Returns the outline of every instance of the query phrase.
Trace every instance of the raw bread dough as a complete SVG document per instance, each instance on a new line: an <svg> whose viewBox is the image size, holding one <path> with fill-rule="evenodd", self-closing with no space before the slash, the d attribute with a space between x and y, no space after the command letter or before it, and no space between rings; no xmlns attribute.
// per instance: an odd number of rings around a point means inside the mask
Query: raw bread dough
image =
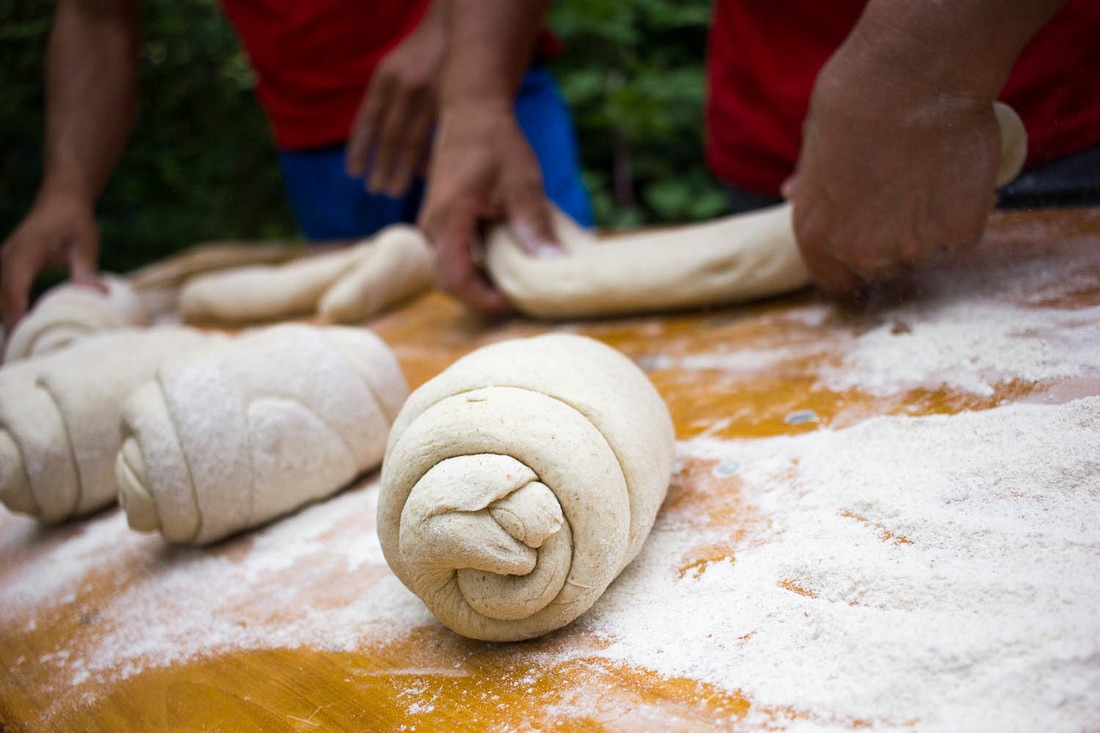
<svg viewBox="0 0 1100 733"><path fill-rule="evenodd" d="M383 465L377 524L382 548L391 568L446 626L468 637L498 641L532 638L564 626L586 611L641 549L665 495L672 471L675 436L668 410L645 374L621 353L595 340L575 335L555 334L496 343L468 355L414 392L394 423Z"/></svg>
<svg viewBox="0 0 1100 733"><path fill-rule="evenodd" d="M86 336L101 332L147 324L147 315L134 291L123 279L107 273L101 279L106 288L105 292L88 286L66 283L53 287L39 299L31 310L14 328L4 353L4 362L57 351Z"/></svg>
<svg viewBox="0 0 1100 733"><path fill-rule="evenodd" d="M564 256L536 258L526 255L505 224L495 227L487 240L487 265L492 281L516 308L528 316L550 319L607 316L731 304L782 294L805 286L811 281L802 260L793 231L791 206L785 203L756 212L731 216L707 223L645 233L624 235L601 241L555 210L555 229L566 252ZM997 102L993 107L1001 130L1001 163L996 184L1003 185L1017 176L1027 155L1026 132L1018 116L1007 106Z"/></svg>
<svg viewBox="0 0 1100 733"><path fill-rule="evenodd" d="M487 264L492 281L516 308L528 316L549 319L609 316L734 303L780 294L805 286L810 282L794 237L789 203L764 210L674 229L624 235L600 241L563 214L555 210L555 229L566 254L562 256L535 258L526 254L504 224L494 228L487 241Z"/></svg>
<svg viewBox="0 0 1100 733"><path fill-rule="evenodd" d="M380 464L389 428L408 392L404 377L393 353L376 335L364 329L286 324L258 330L164 363L152 380L131 394L122 411L123 442L115 463L120 496L131 528L144 531L158 530L172 543L205 544L262 523L345 488L356 476Z"/></svg>
<svg viewBox="0 0 1100 733"><path fill-rule="evenodd" d="M428 290L433 280L434 257L430 247L419 230L410 226L394 225L383 230L357 265L335 282L321 298L317 313L324 322L350 324L359 323L402 303Z"/></svg>
<svg viewBox="0 0 1100 733"><path fill-rule="evenodd" d="M116 496L114 461L120 445L119 418L124 398L138 385L151 378L163 359L206 344L214 337L184 328L156 328L143 330L122 329L83 338L62 351L12 363L0 368L0 499L10 510L30 514L48 525L92 512L111 504Z"/></svg>
<svg viewBox="0 0 1100 733"><path fill-rule="evenodd" d="M427 290L432 282L433 257L429 247L417 230L405 225L393 225L382 230L375 236L351 246L314 255L278 265L261 265L231 269L198 277L188 282L180 293L180 311L184 320L191 323L254 324L317 314L329 323L358 323Z"/></svg>
<svg viewBox="0 0 1100 733"><path fill-rule="evenodd" d="M353 268L369 246L369 240L341 249L328 251L278 265L259 265L235 268L196 277L185 284L180 294L180 310L183 321L191 323L245 324L261 323L313 314L324 291L343 274Z"/></svg>

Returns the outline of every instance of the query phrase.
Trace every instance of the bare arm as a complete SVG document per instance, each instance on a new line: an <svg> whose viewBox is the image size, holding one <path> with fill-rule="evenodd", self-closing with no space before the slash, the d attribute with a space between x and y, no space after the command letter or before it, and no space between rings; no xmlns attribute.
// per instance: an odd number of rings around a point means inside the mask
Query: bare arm
<svg viewBox="0 0 1100 733"><path fill-rule="evenodd" d="M442 288L487 314L510 311L507 301L490 285L472 259L479 244L477 230L481 220L504 215L521 243L532 253L554 246L549 205L544 195L540 167L513 114L515 98L550 0L453 0L449 25L448 53L441 86L440 127L433 154L429 192L419 223L437 250L437 280Z"/></svg>
<svg viewBox="0 0 1100 733"><path fill-rule="evenodd" d="M137 93L139 18L137 0L60 0L48 44L46 70L45 176L30 212L0 248L0 303L5 323L12 326L25 312L29 290L36 274L48 264L67 264L75 281L94 281L99 242L94 217L94 205L125 148L134 121Z"/></svg>
<svg viewBox="0 0 1100 733"><path fill-rule="evenodd" d="M825 291L844 296L856 295L868 283L891 280L909 268L931 265L977 244L995 202L994 183L1000 143L992 106L1024 45L1050 18L1065 0L1033 0L1008 7L996 0L955 0L939 3L898 0L871 0L853 32L820 73L811 101L796 175L786 189L794 204L795 232L808 269Z"/></svg>

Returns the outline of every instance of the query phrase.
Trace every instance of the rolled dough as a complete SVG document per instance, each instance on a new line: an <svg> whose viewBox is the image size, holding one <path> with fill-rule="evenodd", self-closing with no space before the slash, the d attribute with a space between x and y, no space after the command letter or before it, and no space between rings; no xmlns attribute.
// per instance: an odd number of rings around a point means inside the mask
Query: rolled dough
<svg viewBox="0 0 1100 733"><path fill-rule="evenodd" d="M163 363L155 377L131 394L122 411L122 442L115 465L120 497L132 529L161 532L169 542L185 544L205 544L263 523L344 488L358 475L380 465L389 429L408 391L394 353L374 334L364 329L289 324L263 328Z"/></svg>
<svg viewBox="0 0 1100 733"><path fill-rule="evenodd" d="M447 627L478 640L508 641L535 637L566 625L589 608L640 550L666 493L673 465L674 431L666 406L646 376L625 356L598 341L576 335L557 334L497 343L469 354L413 393L395 422L384 459L378 511L378 537L392 570Z"/></svg>
<svg viewBox="0 0 1100 733"><path fill-rule="evenodd" d="M144 325L148 322L148 317L137 295L126 281L112 274L104 274L101 279L106 288L105 292L88 286L65 283L53 287L39 299L31 310L15 327L5 349L3 362L8 362L36 355L43 355L64 348L77 340L100 332Z"/></svg>
<svg viewBox="0 0 1100 733"><path fill-rule="evenodd" d="M34 516L43 523L52 524L96 511L116 501L114 459L120 445L119 426L121 407L129 392L152 377L162 360L204 346L216 337L190 329L174 328L122 329L85 337L61 351L15 362L0 368L0 499L10 510Z"/></svg>

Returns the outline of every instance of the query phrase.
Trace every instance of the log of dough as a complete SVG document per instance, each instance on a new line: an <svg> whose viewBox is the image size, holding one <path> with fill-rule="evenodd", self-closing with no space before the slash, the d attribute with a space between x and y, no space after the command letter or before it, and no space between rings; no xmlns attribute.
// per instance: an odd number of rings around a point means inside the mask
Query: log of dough
<svg viewBox="0 0 1100 733"><path fill-rule="evenodd" d="M131 390L152 377L163 359L206 344L214 337L184 328L158 328L141 330L123 329L85 338L56 353L15 362L0 368L0 499L12 511L30 514L48 525L96 511L114 502L116 495L114 461L120 445L119 426L121 406Z"/></svg>
<svg viewBox="0 0 1100 733"><path fill-rule="evenodd" d="M756 212L736 215L702 224L599 240L560 212L555 212L555 228L566 255L558 257L535 258L526 254L504 224L494 228L488 237L486 262L492 282L520 312L532 317L548 319L599 317L733 304L783 294L803 287L811 282L794 237L791 206L785 203ZM1017 176L1027 155L1026 131L1015 112L999 102L994 106L1001 133L1001 162L996 185L1003 185Z"/></svg>
<svg viewBox="0 0 1100 733"><path fill-rule="evenodd" d="M377 526L382 549L393 571L447 627L467 637L506 642L535 637L566 625L590 608L612 581L639 552L666 493L673 465L675 433L667 408L648 378L626 356L599 342L577 335L556 334L497 343L469 354L413 393L395 422L383 464Z"/></svg>
<svg viewBox="0 0 1100 733"><path fill-rule="evenodd" d="M262 329L165 363L154 380L136 390L124 404L122 422L123 439L116 466L120 498L132 529L159 532L171 543L205 544L265 522L345 488L356 476L380 464L389 429L408 391L394 354L375 334L362 329L286 324Z"/></svg>
<svg viewBox="0 0 1100 733"><path fill-rule="evenodd" d="M423 236L415 227L394 225L382 231L368 250L351 271L339 278L322 296L318 309L319 316L324 322L350 324L363 322L428 290L433 282L434 254Z"/></svg>
<svg viewBox="0 0 1100 733"><path fill-rule="evenodd" d="M763 210L669 230L623 235L601 241L559 211L554 210L554 228L566 254L562 256L535 258L526 254L505 225L494 227L487 240L486 262L492 282L518 310L530 317L548 319L600 317L730 304L786 293L807 285L810 281L795 240L789 203Z"/></svg>
<svg viewBox="0 0 1100 733"><path fill-rule="evenodd" d="M318 314L325 321L332 323L358 323L427 290L431 285L434 258L427 244L417 230L405 225L393 225L382 230L375 236L348 247L298 259L288 263L237 268L197 277L184 285L179 298L181 315L187 323L254 324Z"/></svg>
<svg viewBox="0 0 1100 733"><path fill-rule="evenodd" d="M86 286L66 282L53 287L38 300L28 314L17 324L5 349L3 362L7 362L35 355L42 355L64 348L79 339L99 332L146 325L147 315L133 289L122 279L113 275L103 275L102 280L106 288L105 292Z"/></svg>
<svg viewBox="0 0 1100 733"><path fill-rule="evenodd" d="M196 277L185 284L180 292L179 305L182 319L189 323L211 323L231 325L255 324L298 317L313 314L324 291L343 274L353 268L369 246L369 240L348 247L325 252L277 265L259 265L230 269Z"/></svg>

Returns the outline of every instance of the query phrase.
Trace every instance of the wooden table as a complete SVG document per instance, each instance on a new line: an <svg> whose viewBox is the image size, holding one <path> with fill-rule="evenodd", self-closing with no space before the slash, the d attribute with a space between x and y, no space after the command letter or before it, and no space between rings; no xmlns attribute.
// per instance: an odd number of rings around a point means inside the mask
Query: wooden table
<svg viewBox="0 0 1100 733"><path fill-rule="evenodd" d="M1100 392L1100 345L1083 341L1100 308L1100 209L996 215L981 248L957 267L924 273L914 284L920 305L884 305L864 311L842 310L807 291L762 303L700 312L551 325L519 320L497 323L481 321L435 293L377 321L373 327L396 351L413 388L467 352L492 341L564 327L599 339L625 352L647 371L673 413L680 449L680 463L640 566L613 585L607 608L543 639L517 644L488 644L463 639L439 625L389 574L374 537L375 473L331 500L252 533L201 550L168 548L159 538L130 532L118 510L52 530L11 514L0 514L0 716L7 731L636 730L776 730L795 722L830 729L922 729L922 719L841 713L809 696L757 700L750 680L700 668L671 673L667 663L616 653L617 642L643 643L630 637L633 590L657 580L673 593L695 593L704 581L776 538L749 476L697 446L746 448L780 436L801 437L856 428L872 419L915 419L931 415L980 414L1012 404L1059 404ZM1011 361L982 362L997 350L979 341L955 355L948 380L918 370L908 385L904 365L888 358L906 338L930 333L942 317L967 323L956 309L979 299L985 309L1020 308L1053 325L1055 333L1018 335L1077 355L1083 367L1062 375L1052 363L1036 375ZM846 517L889 551L917 542L885 520L863 515L856 506ZM715 626L683 619L681 652L716 645L715 660L739 640L707 638ZM1100 719L1100 687L1090 691L1061 690L1082 713L1069 721L1084 731ZM804 583L777 576L774 582L810 612L829 601ZM669 557L659 557L662 538L691 538L699 540ZM1095 593L1100 550L1094 566L1079 568L1083 592ZM859 382L874 377L879 362L892 383ZM1083 489L1100 494L1100 476L1091 475ZM1100 611L1092 619L1094 637L1100 640ZM776 649L776 662L800 664Z"/></svg>

